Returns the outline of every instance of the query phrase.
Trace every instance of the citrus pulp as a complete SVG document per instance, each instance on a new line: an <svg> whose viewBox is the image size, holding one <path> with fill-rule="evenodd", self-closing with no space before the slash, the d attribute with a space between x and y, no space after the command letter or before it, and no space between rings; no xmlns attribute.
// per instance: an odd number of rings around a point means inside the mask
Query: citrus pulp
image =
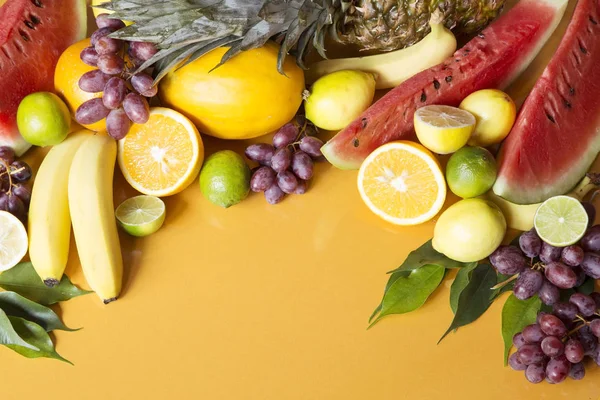
<svg viewBox="0 0 600 400"><path fill-rule="evenodd" d="M414 115L414 128L418 138L421 143L430 150L439 154L447 154L455 152L466 144L470 137L476 122L475 117L468 112L455 107L439 105L430 105L418 109Z"/></svg>

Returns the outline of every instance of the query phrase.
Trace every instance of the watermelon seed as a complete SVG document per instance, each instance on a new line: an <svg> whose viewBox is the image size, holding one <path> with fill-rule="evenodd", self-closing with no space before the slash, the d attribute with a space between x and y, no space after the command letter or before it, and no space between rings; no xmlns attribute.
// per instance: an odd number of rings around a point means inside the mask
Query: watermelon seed
<svg viewBox="0 0 600 400"><path fill-rule="evenodd" d="M590 22L595 25L599 24L598 23L590 14L589 18Z"/></svg>
<svg viewBox="0 0 600 400"><path fill-rule="evenodd" d="M41 20L36 15L30 14L29 17L30 21L35 25L37 25L41 23Z"/></svg>
<svg viewBox="0 0 600 400"><path fill-rule="evenodd" d="M546 111L546 115L549 120L553 123L556 123L555 119L547 112Z"/></svg>
<svg viewBox="0 0 600 400"><path fill-rule="evenodd" d="M581 45L580 49L583 54L587 54L587 49L586 49L582 46Z"/></svg>
<svg viewBox="0 0 600 400"><path fill-rule="evenodd" d="M423 90L421 96L420 101L422 102L426 102L427 98L427 97L424 91Z"/></svg>
<svg viewBox="0 0 600 400"><path fill-rule="evenodd" d="M31 0L32 3L37 7L42 8L43 6L41 0Z"/></svg>
<svg viewBox="0 0 600 400"><path fill-rule="evenodd" d="M571 87L570 89L570 93L571 95L575 95L575 88Z"/></svg>
<svg viewBox="0 0 600 400"><path fill-rule="evenodd" d="M446 82L449 83L452 81L453 77L451 76L447 76L445 79Z"/></svg>
<svg viewBox="0 0 600 400"><path fill-rule="evenodd" d="M26 26L30 29L35 29L35 27L31 21L27 20L24 21L24 22Z"/></svg>
<svg viewBox="0 0 600 400"><path fill-rule="evenodd" d="M438 80L434 80L433 83L435 90L438 90L440 87L440 82Z"/></svg>
<svg viewBox="0 0 600 400"><path fill-rule="evenodd" d="M570 109L572 107L571 103L567 101L567 100L563 98L564 105L568 108Z"/></svg>
<svg viewBox="0 0 600 400"><path fill-rule="evenodd" d="M30 41L30 37L29 36L25 31L20 28L18 29L19 33L23 40L24 40L28 42Z"/></svg>
<svg viewBox="0 0 600 400"><path fill-rule="evenodd" d="M367 118L363 117L361 120L363 130L364 129L367 127L368 123L368 122Z"/></svg>
<svg viewBox="0 0 600 400"><path fill-rule="evenodd" d="M353 142L353 146L356 148L357 147L359 147L359 139L357 138L355 138Z"/></svg>

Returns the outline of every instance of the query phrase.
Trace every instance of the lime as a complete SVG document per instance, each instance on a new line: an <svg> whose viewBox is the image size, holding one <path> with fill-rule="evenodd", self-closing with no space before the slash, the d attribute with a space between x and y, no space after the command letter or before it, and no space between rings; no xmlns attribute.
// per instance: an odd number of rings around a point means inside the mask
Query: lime
<svg viewBox="0 0 600 400"><path fill-rule="evenodd" d="M461 262L473 262L481 260L487 257L501 244L506 232L506 220L499 208L492 202L478 198L462 200L454 204L441 214L435 226L432 244L435 250L454 260Z"/></svg>
<svg viewBox="0 0 600 400"><path fill-rule="evenodd" d="M68 107L65 104L59 97L52 93L46 92L38 92L26 96L21 102L17 111L17 123L19 131L26 141L36 146L46 146L59 144L65 139L69 131L71 123L71 119Z"/></svg>
<svg viewBox="0 0 600 400"><path fill-rule="evenodd" d="M579 200L568 196L554 196L542 203L538 209L534 218L534 226L540 238L545 242L556 247L565 247L573 244L579 241L584 235L587 229L588 223L588 215L584 207Z"/></svg>
<svg viewBox="0 0 600 400"><path fill-rule="evenodd" d="M165 205L163 201L157 197L144 195L129 198L119 205L115 212L115 215L121 227L129 234L133 236L142 237L147 236L159 230L163 224L165 219L166 213Z"/></svg>
<svg viewBox="0 0 600 400"><path fill-rule="evenodd" d="M470 198L479 196L487 192L493 185L496 179L497 173L497 167L496 162L492 154L484 148L480 147L471 147L467 146L460 149L452 155L448 161L446 168L446 180L451 191L458 196L464 198Z"/></svg>
<svg viewBox="0 0 600 400"><path fill-rule="evenodd" d="M0 211L0 271L5 271L17 265L26 254L28 247L28 237L24 226L22 222L10 213L5 211Z"/></svg>
<svg viewBox="0 0 600 400"><path fill-rule="evenodd" d="M216 205L227 208L236 204L243 200L248 196L250 189L251 170L240 155L230 150L225 150L215 153L207 158L201 171L199 180L201 192L211 202Z"/></svg>
<svg viewBox="0 0 600 400"><path fill-rule="evenodd" d="M467 144L476 123L475 117L470 113L455 107L440 105L430 105L418 109L414 115L414 125L415 131L420 142L431 151L440 154L451 154Z"/></svg>

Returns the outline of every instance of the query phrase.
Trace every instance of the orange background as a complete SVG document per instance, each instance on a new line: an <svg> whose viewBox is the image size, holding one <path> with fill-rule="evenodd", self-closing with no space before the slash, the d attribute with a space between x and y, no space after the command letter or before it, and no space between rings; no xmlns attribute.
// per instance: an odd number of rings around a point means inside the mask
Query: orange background
<svg viewBox="0 0 600 400"><path fill-rule="evenodd" d="M320 164L310 191L304 196L291 196L278 206L269 206L260 194L251 195L248 200L227 210L214 206L202 197L197 182L177 197L166 198L167 216L164 228L146 240L121 236L126 266L126 281L121 299L105 307L93 294L62 303L59 310L68 326L85 328L77 332L58 332L55 337L59 353L74 362L74 366L47 359L28 360L5 348L1 348L0 378L3 399L220 399L276 400L339 399L597 399L600 394L599 369L591 366L584 381L534 385L527 383L522 374L503 367L500 313L505 297L495 302L485 316L435 345L453 318L447 301L453 272L422 308L410 314L389 317L367 332L367 319L380 300L387 277L384 273L398 266L409 252L431 237L434 222L413 228L398 228L380 221L363 206L355 186L356 172L339 170ZM573 8L572 3L564 22L530 69L509 90L521 102L557 46ZM115 204L134 194L117 171ZM205 139L208 153L226 147L241 151L245 144ZM68 272L75 282L85 286L74 248ZM33 161L42 158L39 150L28 157Z"/></svg>

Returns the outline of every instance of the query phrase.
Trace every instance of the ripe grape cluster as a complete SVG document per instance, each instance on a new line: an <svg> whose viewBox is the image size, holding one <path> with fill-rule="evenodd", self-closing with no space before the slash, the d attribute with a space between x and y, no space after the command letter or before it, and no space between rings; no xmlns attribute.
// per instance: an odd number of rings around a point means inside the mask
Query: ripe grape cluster
<svg viewBox="0 0 600 400"><path fill-rule="evenodd" d="M124 138L128 132L132 123L145 124L149 118L149 106L147 98L155 96L158 88L153 84L154 79L147 71L132 73L146 61L158 51L154 44L142 42L128 42L108 37L112 33L126 26L121 20L109 18L107 14L100 14L96 20L98 28L91 36L91 46L82 50L80 57L84 63L99 68L83 74L78 82L81 90L91 93L103 92L102 97L89 100L83 103L76 111L75 118L79 123L85 125L94 123L106 118L106 128L109 135L118 140Z"/></svg>
<svg viewBox="0 0 600 400"><path fill-rule="evenodd" d="M317 128L302 116L297 116L295 120L285 125L278 130L273 137L272 144L264 143L249 145L245 151L246 157L260 164L253 172L250 184L251 190L255 192L264 192L265 198L269 204L276 204L282 201L286 194L303 194L307 191L309 182L313 175L314 169L314 162L322 159L321 148L324 143L313 135L317 134Z"/></svg>
<svg viewBox="0 0 600 400"><path fill-rule="evenodd" d="M16 160L14 151L9 147L0 147L0 210L9 212L22 221L25 222L27 218L27 211L31 197L31 191L26 183L31 179L32 171L28 164L20 160Z"/></svg>
<svg viewBox="0 0 600 400"><path fill-rule="evenodd" d="M523 331L514 335L513 343L518 350L509 357L509 364L513 370L525 371L525 377L529 382L538 383L545 379L551 383L559 383L563 381L569 376L573 379L580 381L585 375L584 357L588 356L598 365L600 365L600 316L598 312L600 305L600 293L593 293L589 295L575 293L571 295L568 302L555 302L551 313L539 312L537 316L536 323L526 326Z"/></svg>

